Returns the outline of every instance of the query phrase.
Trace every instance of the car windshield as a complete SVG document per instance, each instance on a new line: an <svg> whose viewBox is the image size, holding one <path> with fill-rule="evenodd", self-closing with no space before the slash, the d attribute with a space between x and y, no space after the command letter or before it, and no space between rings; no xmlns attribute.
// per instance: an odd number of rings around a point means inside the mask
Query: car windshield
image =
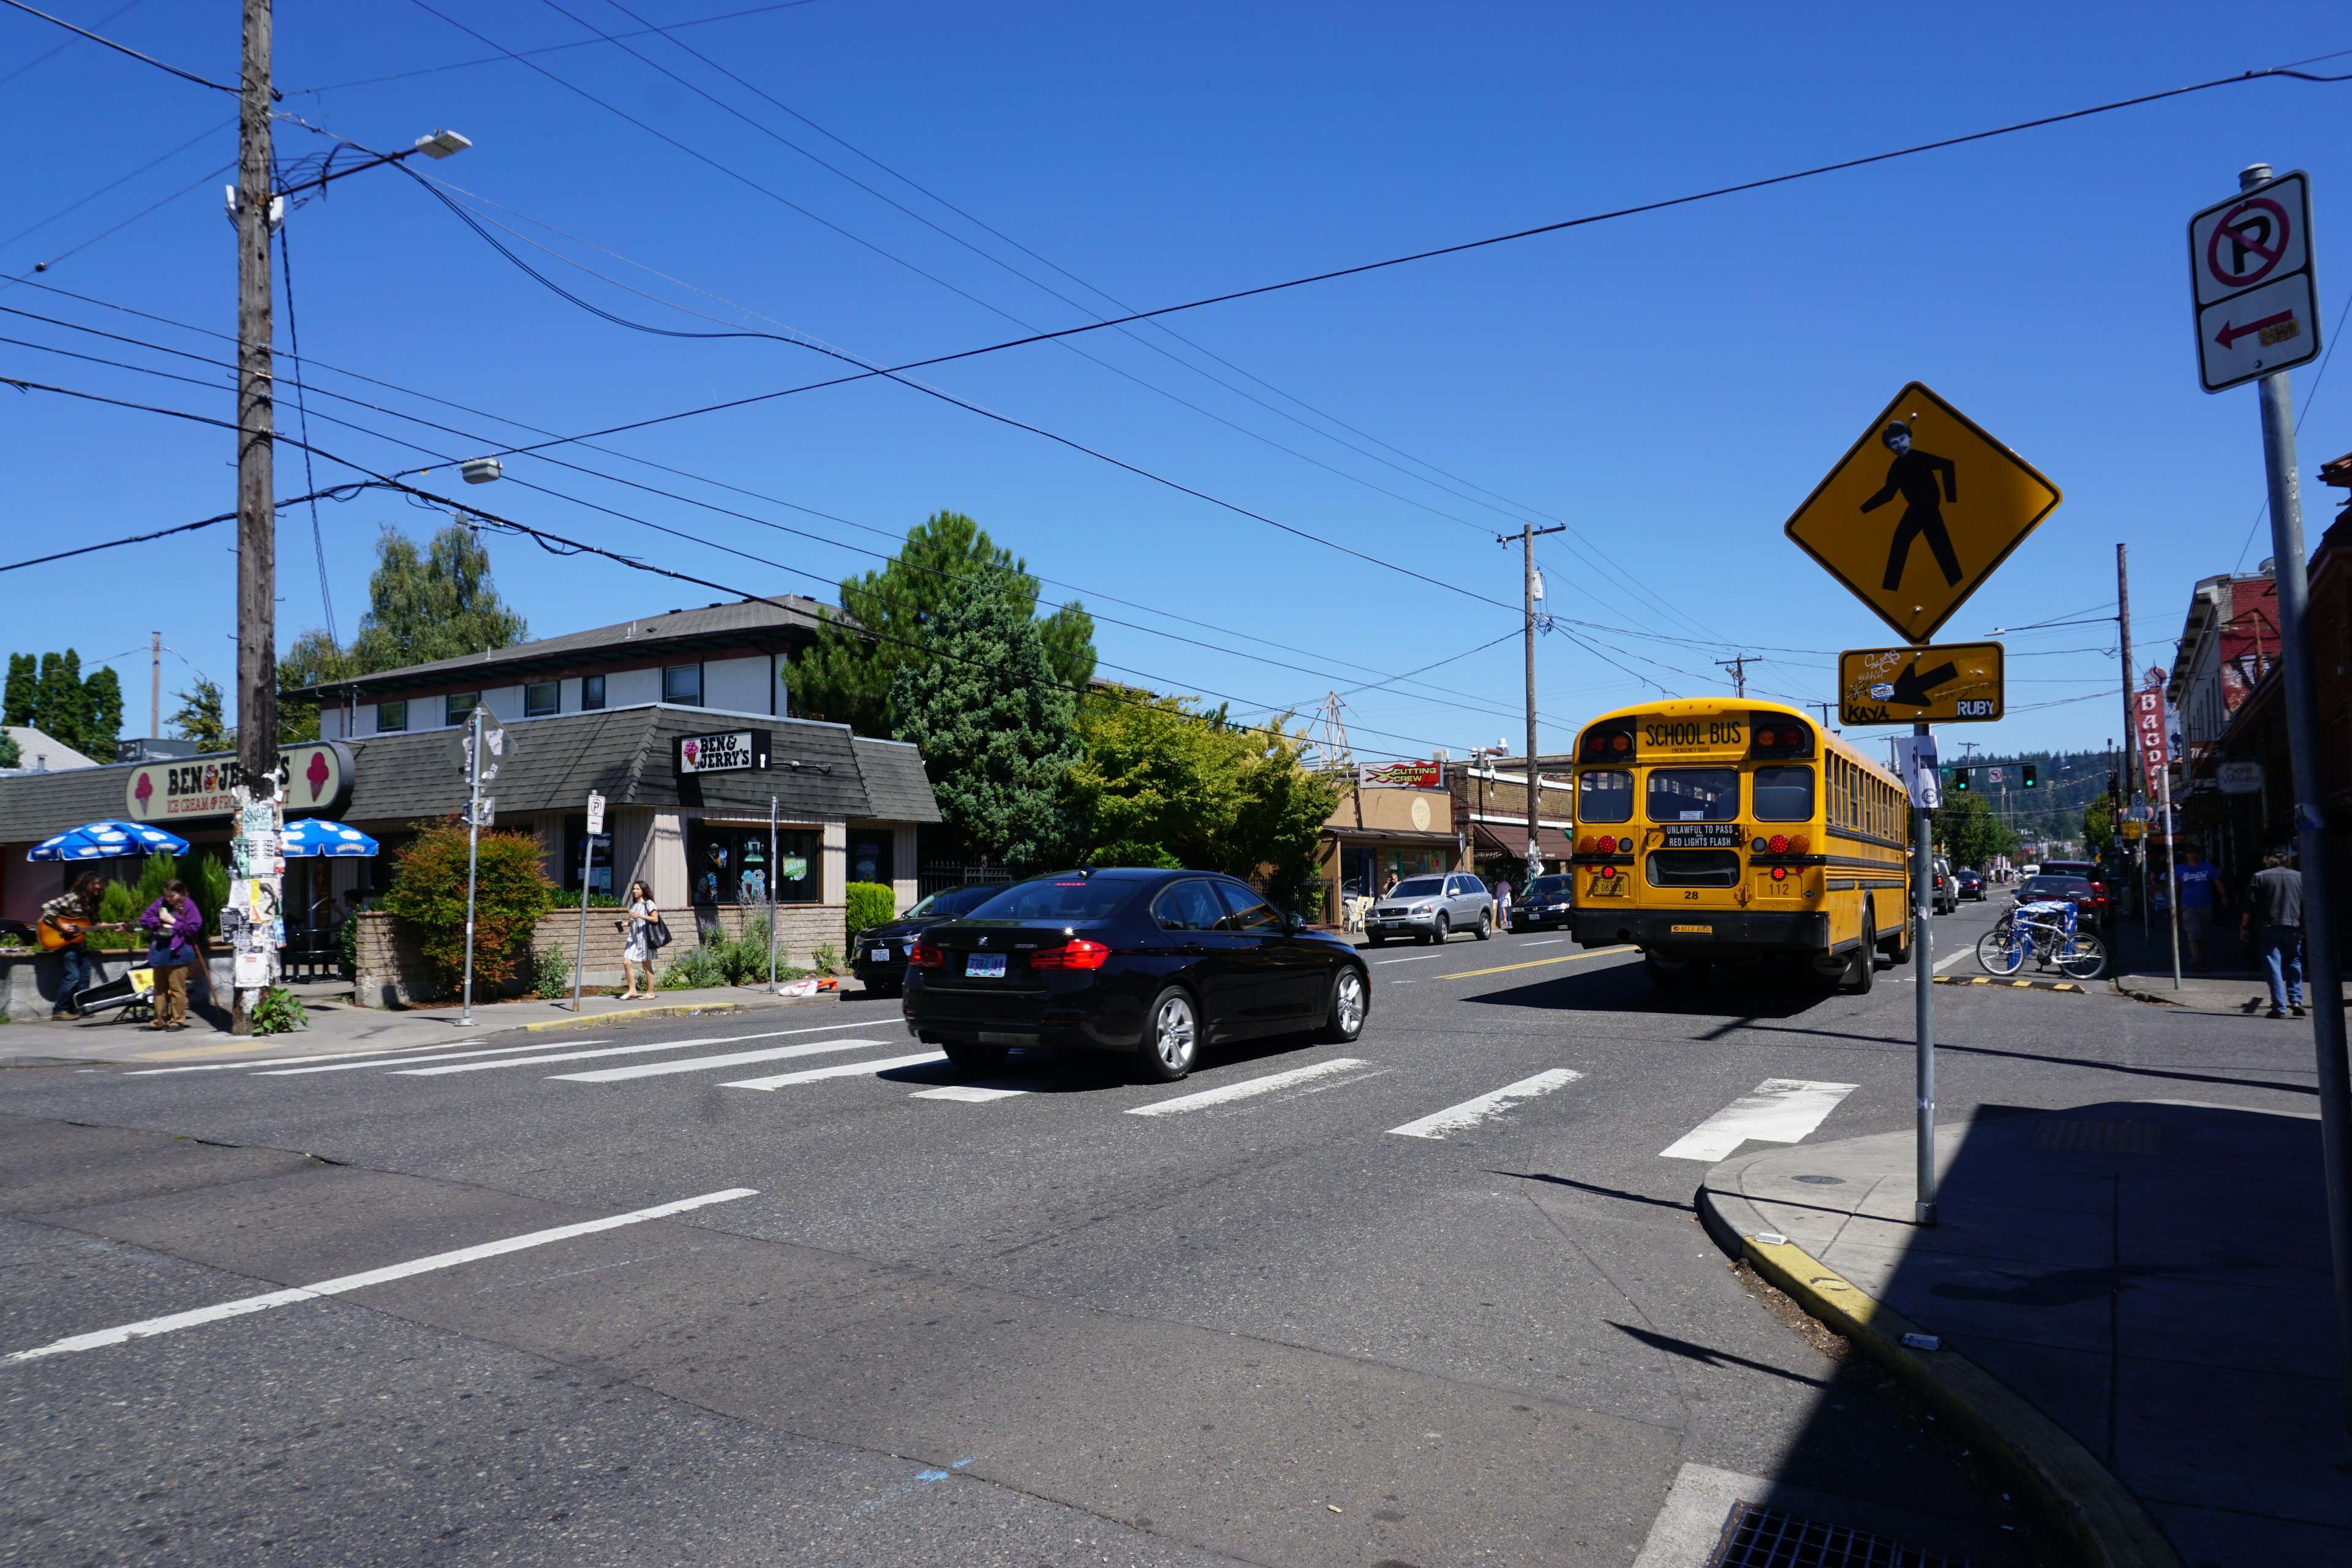
<svg viewBox="0 0 2352 1568"><path fill-rule="evenodd" d="M1443 896L1444 884L1443 878L1426 877L1409 879L1397 884L1389 896L1392 898L1404 899Z"/></svg>
<svg viewBox="0 0 2352 1568"><path fill-rule="evenodd" d="M2024 885L2019 895L2021 901L2089 896L2092 890L2088 879L2077 877L2040 876L2032 879Z"/></svg>
<svg viewBox="0 0 2352 1568"><path fill-rule="evenodd" d="M1006 887L969 912L972 918L1024 921L1087 921L1103 919L1117 913L1132 897L1139 884L1131 880L1066 876L1038 879Z"/></svg>
<svg viewBox="0 0 2352 1568"><path fill-rule="evenodd" d="M1572 891L1572 879L1561 876L1548 876L1538 879L1529 885L1528 895L1530 900L1568 896Z"/></svg>
<svg viewBox="0 0 2352 1568"><path fill-rule="evenodd" d="M1002 889L1002 885L974 884L945 889L924 898L906 912L902 919L950 918L963 914Z"/></svg>

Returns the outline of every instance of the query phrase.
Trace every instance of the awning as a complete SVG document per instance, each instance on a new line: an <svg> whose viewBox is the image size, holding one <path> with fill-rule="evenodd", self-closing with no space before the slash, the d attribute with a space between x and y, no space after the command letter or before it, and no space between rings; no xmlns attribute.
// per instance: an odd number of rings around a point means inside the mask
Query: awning
<svg viewBox="0 0 2352 1568"><path fill-rule="evenodd" d="M1326 826L1323 832L1341 843L1420 845L1452 847L1456 841L1453 833L1400 830L1363 829Z"/></svg>
<svg viewBox="0 0 2352 1568"><path fill-rule="evenodd" d="M1475 853L1481 856L1496 856L1516 859L1524 856L1526 840L1525 826L1504 827L1492 824L1475 824ZM1573 853L1570 842L1563 830L1549 826L1538 826L1538 838L1541 858L1548 862L1565 860Z"/></svg>

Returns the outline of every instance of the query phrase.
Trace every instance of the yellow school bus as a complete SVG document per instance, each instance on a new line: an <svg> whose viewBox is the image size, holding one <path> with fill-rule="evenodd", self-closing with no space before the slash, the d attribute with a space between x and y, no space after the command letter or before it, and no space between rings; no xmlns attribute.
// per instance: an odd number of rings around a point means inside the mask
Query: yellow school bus
<svg viewBox="0 0 2352 1568"><path fill-rule="evenodd" d="M1896 777L1790 707L1731 699L1665 700L1601 715L1581 731L1575 752L1574 935L1584 947L1638 944L1653 980L1668 988L1702 980L1713 963L1782 957L1799 960L1850 994L1868 992L1876 968L1909 959L1909 805Z"/></svg>

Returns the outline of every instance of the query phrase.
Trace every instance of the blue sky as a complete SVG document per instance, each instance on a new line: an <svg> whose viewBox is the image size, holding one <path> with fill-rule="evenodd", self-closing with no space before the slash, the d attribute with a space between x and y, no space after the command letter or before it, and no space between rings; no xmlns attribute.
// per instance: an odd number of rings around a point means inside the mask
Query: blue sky
<svg viewBox="0 0 2352 1568"><path fill-rule="evenodd" d="M674 422L555 455L688 500L520 457L471 500L516 518L754 592L820 593L934 509L962 510L1098 613L1105 672L1266 712L1343 693L1359 752L1413 755L1522 737L1515 556L1493 539L1531 515L1574 527L1543 546L1552 611L1589 625L1539 644L1544 747L1562 749L1584 717L1649 694L1727 689L1713 660L1748 651L1756 689L1810 701L1830 697L1833 650L1887 641L1884 627L1780 536L1781 522L1905 381L1925 380L2059 482L2067 500L1942 635L2113 613L2115 543L2130 542L2138 662L2168 661L2193 581L2268 555L2253 391L2203 395L2193 366L2182 228L2252 160L2313 170L2323 309L2332 328L2352 286L2326 243L2342 226L2352 87L2272 81L2210 92L1969 146L1181 315L1165 324L988 355L923 373L938 388L1454 588L1383 570L908 388L874 381ZM1809 6L1794 20L1750 7L936 6L814 0L625 42L678 79L593 36L748 10L757 0L432 0L488 45L412 0L279 6L276 73L288 113L361 145L390 149L446 125L476 146L426 169L524 257L604 310L675 331L783 330L893 363L1077 322L1118 301L1150 307L2351 48L2352 21L2330 6L1979 5L1915 20L1880 5ZM659 337L611 326L534 284L404 176L378 171L343 181L288 220L296 322L315 385L394 412L312 398L312 443L381 469L448 459L818 380L832 362L787 342ZM13 284L0 304L215 358L233 326L234 258L219 192L235 153L231 100L16 15L0 16L0 105L16 158L1 268L175 324ZM9 558L205 517L234 504L227 433L84 402L5 397ZM142 731L149 631L173 647L165 686L233 671L233 540L226 528L0 577L9 648L116 653ZM1991 747L2100 748L2119 731L2112 622L2011 636L2010 719L1967 733ZM543 635L719 596L497 539L499 585ZM237 7L225 0L51 0L60 15L203 75L234 77ZM320 508L317 528L337 628L352 635L380 529L429 532L435 514L379 495ZM227 393L7 343L0 373L226 417ZM2310 538L2334 512L2311 470L2352 445L2352 367L2322 383L2295 374ZM280 519L280 643L326 618L310 515ZM0 335L208 379L213 366L11 315ZM324 153L327 136L283 123L281 158ZM280 451L278 494L307 488L292 450Z"/></svg>

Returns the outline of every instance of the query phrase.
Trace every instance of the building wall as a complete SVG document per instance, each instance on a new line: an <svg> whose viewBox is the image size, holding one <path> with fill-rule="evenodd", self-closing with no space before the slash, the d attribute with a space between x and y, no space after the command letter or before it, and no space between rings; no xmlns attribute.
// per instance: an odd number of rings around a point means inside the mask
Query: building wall
<svg viewBox="0 0 2352 1568"><path fill-rule="evenodd" d="M893 885L896 911L902 914L919 898L918 869L919 839L917 826L909 824L898 826L894 833L893 853L894 879Z"/></svg>
<svg viewBox="0 0 2352 1568"><path fill-rule="evenodd" d="M732 712L759 714L772 712L770 659L764 654L748 657L709 660L703 664L703 706Z"/></svg>

